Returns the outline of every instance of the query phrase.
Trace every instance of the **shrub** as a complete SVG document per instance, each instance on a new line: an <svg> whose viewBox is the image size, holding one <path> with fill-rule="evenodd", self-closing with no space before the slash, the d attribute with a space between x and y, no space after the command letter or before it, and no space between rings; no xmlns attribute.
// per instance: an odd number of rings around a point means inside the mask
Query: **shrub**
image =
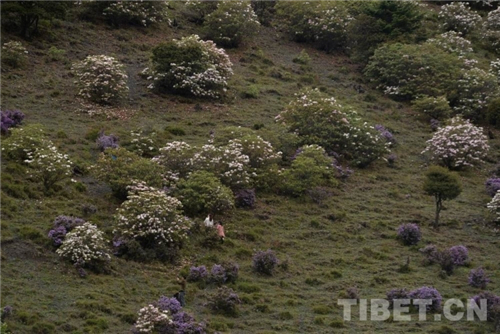
<svg viewBox="0 0 500 334"><path fill-rule="evenodd" d="M85 222L83 219L75 217L62 215L55 218L54 223L54 228L48 232L48 237L52 239L55 246L60 246L62 243L66 234L76 227L84 224Z"/></svg>
<svg viewBox="0 0 500 334"><path fill-rule="evenodd" d="M483 129L475 126L468 121L456 116L450 121L449 125L439 128L435 133L431 139L427 141L427 148L421 153L430 152L432 160L450 168L458 168L466 166L473 166L482 162L482 160L486 155L489 149L487 136L483 134Z"/></svg>
<svg viewBox="0 0 500 334"><path fill-rule="evenodd" d="M101 154L97 162L91 169L96 177L98 179L109 184L114 195L120 199L125 199L127 195L127 186L134 180L140 180L151 186L162 186L161 169L159 165L148 159L142 158L131 152L123 148L110 148Z"/></svg>
<svg viewBox="0 0 500 334"><path fill-rule="evenodd" d="M495 9L497 10L489 11L486 19L483 23L483 25L481 33L481 37L487 48L494 51L498 53L500 50L500 8Z"/></svg>
<svg viewBox="0 0 500 334"><path fill-rule="evenodd" d="M208 271L204 265L197 267L191 267L187 279L189 282L193 282L202 281L206 279L208 275Z"/></svg>
<svg viewBox="0 0 500 334"><path fill-rule="evenodd" d="M497 222L500 222L500 191L499 189L493 198L487 205L487 209L493 214L497 216L496 219Z"/></svg>
<svg viewBox="0 0 500 334"><path fill-rule="evenodd" d="M226 280L225 279L226 283L232 283L236 282L237 279L239 274L239 266L236 262L228 261L229 262L224 262L220 265L224 268Z"/></svg>
<svg viewBox="0 0 500 334"><path fill-rule="evenodd" d="M452 112L451 108L448 101L445 96L432 97L432 96L423 95L418 97L414 100L412 102L413 109L417 112L428 115L433 119L438 120L443 120L449 118Z"/></svg>
<svg viewBox="0 0 500 334"><path fill-rule="evenodd" d="M101 152L108 148L117 148L119 147L118 142L118 137L112 134L110 135L105 135L103 131L99 132L99 136L96 141L96 144L98 148Z"/></svg>
<svg viewBox="0 0 500 334"><path fill-rule="evenodd" d="M167 16L167 11L168 5L166 1L116 1L110 3L103 11L103 15L114 25L118 26L121 24L133 24L147 26L164 20Z"/></svg>
<svg viewBox="0 0 500 334"><path fill-rule="evenodd" d="M256 272L267 275L272 275L274 269L278 263L278 259L273 251L269 249L270 250L264 251L259 251L253 255L253 268Z"/></svg>
<svg viewBox="0 0 500 334"><path fill-rule="evenodd" d="M468 250L465 246L461 245L457 245L450 248L450 252L453 262L456 266L462 266L466 264L468 260Z"/></svg>
<svg viewBox="0 0 500 334"><path fill-rule="evenodd" d="M139 310L138 314L138 318L134 326L139 332L146 333L150 333L154 330L158 330L161 326L168 325L172 321L167 310L162 311L158 308L153 305L149 305Z"/></svg>
<svg viewBox="0 0 500 334"><path fill-rule="evenodd" d="M208 38L212 40L219 45L227 47L237 47L243 40L256 33L260 25L258 21L257 17L252 8L250 2L242 1L219 1L217 9L206 16L204 23Z"/></svg>
<svg viewBox="0 0 500 334"><path fill-rule="evenodd" d="M217 9L218 5L218 1L206 1L202 0L198 1L194 0L188 0L184 3L187 10L187 15L194 21L198 23L203 23L206 16Z"/></svg>
<svg viewBox="0 0 500 334"><path fill-rule="evenodd" d="M480 15L473 11L468 7L468 3L460 2L452 2L452 3L443 5L438 15L438 16L441 21L441 27L447 31L452 30L463 34L464 35L468 34L473 31L482 20Z"/></svg>
<svg viewBox="0 0 500 334"><path fill-rule="evenodd" d="M212 268L210 274L210 281L218 285L220 285L226 282L226 278L227 279L225 270L223 266L215 264Z"/></svg>
<svg viewBox="0 0 500 334"><path fill-rule="evenodd" d="M431 287L424 286L417 289L410 291L408 295L411 299L421 299L432 300L432 304L426 306L426 310L436 312L440 311L441 307L442 296L440 294L435 288Z"/></svg>
<svg viewBox="0 0 500 334"><path fill-rule="evenodd" d="M182 202L186 212L195 215L201 213L220 213L232 209L234 206L234 197L232 191L221 183L220 180L211 173L202 170L191 173L187 179L182 179L177 183L177 187L174 191L175 194Z"/></svg>
<svg viewBox="0 0 500 334"><path fill-rule="evenodd" d="M303 49L302 49L299 55L296 56L292 61L295 63L306 65L308 65L309 64L311 59L307 52Z"/></svg>
<svg viewBox="0 0 500 334"><path fill-rule="evenodd" d="M189 220L181 215L182 203L175 198L168 196L162 191L145 185L144 183L139 182L134 185L129 187L129 195L127 200L121 204L117 211L115 218L117 222L116 229L117 234L126 240L135 239L144 247L154 248L164 243L170 246L182 244L183 240L187 238L187 233L191 224Z"/></svg>
<svg viewBox="0 0 500 334"><path fill-rule="evenodd" d="M61 245L56 251L56 253L63 257L70 259L74 263L82 267L86 265L94 265L97 263L110 260L110 256L107 252L106 241L103 232L98 229L95 225L85 222L84 224L74 227L71 231L67 233L64 240Z"/></svg>
<svg viewBox="0 0 500 334"><path fill-rule="evenodd" d="M429 265L430 264L437 263L439 260L439 253L438 249L436 245L430 244L423 248L418 250L421 252L426 256L426 259Z"/></svg>
<svg viewBox="0 0 500 334"><path fill-rule="evenodd" d="M157 303L158 304L158 308L162 311L166 311L170 312L168 313L173 315L181 311L182 307L179 301L175 298L174 297L170 298L165 296L161 296Z"/></svg>
<svg viewBox="0 0 500 334"><path fill-rule="evenodd" d="M5 111L0 111L0 124L1 132L2 134L6 134L8 132L9 128L18 126L23 120L25 116L21 111L17 110L3 110Z"/></svg>
<svg viewBox="0 0 500 334"><path fill-rule="evenodd" d="M390 145L394 145L396 144L396 140L393 134L387 129L382 125L378 124L373 127L379 132L381 137L386 140L386 142L390 144Z"/></svg>
<svg viewBox="0 0 500 334"><path fill-rule="evenodd" d="M485 184L485 185L487 193L492 197L494 197L496 193L500 190L500 178L490 178L489 180L488 178Z"/></svg>
<svg viewBox="0 0 500 334"><path fill-rule="evenodd" d="M194 149L187 143L180 141L176 141L167 143L167 145L159 149L159 155L153 158L152 160L162 166L165 170L165 178L168 183L175 183L180 179L178 178L186 177L191 170L191 160L194 154Z"/></svg>
<svg viewBox="0 0 500 334"><path fill-rule="evenodd" d="M13 41L2 44L2 54L1 61L5 64L13 68L18 68L24 66L27 62L28 58L27 56L28 52L21 42Z"/></svg>
<svg viewBox="0 0 500 334"><path fill-rule="evenodd" d="M462 37L461 38L461 34L454 31L449 31L434 38L426 40L426 43L430 43L435 45L450 53L454 53L461 58L467 56L473 52L472 43L468 40Z"/></svg>
<svg viewBox="0 0 500 334"><path fill-rule="evenodd" d="M496 310L500 305L500 296L498 296L488 291L484 291L478 294L470 298L478 305L481 305L480 301L482 300L486 300L487 318L488 321L494 321L497 314Z"/></svg>
<svg viewBox="0 0 500 334"><path fill-rule="evenodd" d="M417 224L402 224L398 229L398 234L397 232L398 239L399 239L406 245L414 245L418 243L421 239L421 233L419 228Z"/></svg>
<svg viewBox="0 0 500 334"><path fill-rule="evenodd" d="M394 300L397 299L409 299L409 291L408 291L404 288L400 288L402 289L393 289L387 292L386 297L390 304L390 308L394 306Z"/></svg>
<svg viewBox="0 0 500 334"><path fill-rule="evenodd" d="M240 189L235 192L235 203L236 207L245 208L253 208L255 205L256 196L255 195L255 189Z"/></svg>
<svg viewBox="0 0 500 334"><path fill-rule="evenodd" d="M158 154L158 148L156 143L156 139L157 135L156 132L146 133L142 130L139 129L134 131L129 132L132 138L128 146L129 149L134 152L139 156L151 158Z"/></svg>
<svg viewBox="0 0 500 334"><path fill-rule="evenodd" d="M228 142L233 143L231 142L237 143L241 145L241 152L249 157L249 163L250 167L254 168L254 172L258 172L259 170L269 166L280 161L282 153L280 152L275 152L273 147L271 143L265 140L261 137L257 135L252 135L250 134L242 136L239 140L238 138Z"/></svg>
<svg viewBox="0 0 500 334"><path fill-rule="evenodd" d="M321 186L333 186L338 183L334 178L333 159L327 156L324 149L317 145L305 145L300 148L299 152L289 168L283 174L284 179L288 181L281 186L284 192L294 196L301 196L309 189Z"/></svg>
<svg viewBox="0 0 500 334"><path fill-rule="evenodd" d="M487 276L483 268L479 268L475 269L472 269L469 274L468 279L468 284L471 286L483 289L485 289L487 285L491 281Z"/></svg>
<svg viewBox="0 0 500 334"><path fill-rule="evenodd" d="M210 296L208 304L207 304L210 309L215 312L225 314L231 316L237 316L239 312L238 305L241 304L241 301L236 293L232 289L222 286L217 289L215 293Z"/></svg>
<svg viewBox="0 0 500 334"><path fill-rule="evenodd" d="M28 152L31 156L38 148L46 146L51 142L44 138L45 134L43 128L38 124L30 124L21 128L13 128L11 131L11 135L6 139L2 141L2 158L8 158L16 161L22 163L28 158Z"/></svg>
<svg viewBox="0 0 500 334"><path fill-rule="evenodd" d="M103 104L112 104L116 102L127 94L129 90L127 83L128 78L123 65L118 62L115 58L104 55L98 55L94 56L89 56L84 60L73 64L72 70L77 79L75 83L79 88L78 95L83 98L92 102Z"/></svg>
<svg viewBox="0 0 500 334"><path fill-rule="evenodd" d="M364 70L364 73L373 81L379 85L377 87L383 89L385 94L390 95L396 98L409 100L421 95L436 96L445 95L452 90L460 75L460 71L463 62L456 55L448 53L437 46L429 43L420 45L395 43L384 45L377 49Z"/></svg>
<svg viewBox="0 0 500 334"><path fill-rule="evenodd" d="M307 89L296 96L285 109L276 117L277 121L285 125L289 131L297 134L302 145L307 144L316 144L324 147L327 152L336 152L342 157L353 162L360 167L366 166L388 152L388 145L376 130L358 117L356 112L344 107L332 97L326 97L317 90Z"/></svg>
<svg viewBox="0 0 500 334"><path fill-rule="evenodd" d="M177 93L197 96L202 97L217 98L227 89L227 81L232 74L232 64L223 49L218 49L213 41L202 41L197 35L194 35L167 43L160 44L152 49L151 66L151 74L150 79L155 80L149 88L154 88L160 91L166 91L171 90Z"/></svg>

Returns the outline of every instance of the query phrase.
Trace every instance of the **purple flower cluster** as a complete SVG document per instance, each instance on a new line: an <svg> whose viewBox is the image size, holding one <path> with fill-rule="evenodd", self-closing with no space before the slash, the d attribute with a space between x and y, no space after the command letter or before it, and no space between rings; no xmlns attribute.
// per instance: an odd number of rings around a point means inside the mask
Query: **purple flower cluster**
<svg viewBox="0 0 500 334"><path fill-rule="evenodd" d="M225 283L227 278L225 269L222 265L214 264L212 268L210 274L210 281L216 284L221 284Z"/></svg>
<svg viewBox="0 0 500 334"><path fill-rule="evenodd" d="M206 279L208 275L208 271L204 265L197 267L194 266L190 268L190 271L187 278L187 281L192 282L202 281Z"/></svg>
<svg viewBox="0 0 500 334"><path fill-rule="evenodd" d="M21 111L17 110L7 110L3 111L0 111L0 126L2 135L7 133L9 128L11 127L15 127L21 123L25 116Z"/></svg>
<svg viewBox="0 0 500 334"><path fill-rule="evenodd" d="M494 312L494 308L498 309L500 306L500 296L494 295L493 293L486 291L484 291L472 297L471 299L474 300L477 305L481 305L479 300L483 299L486 300L487 312L487 320L492 321L495 319L496 315L497 312Z"/></svg>
<svg viewBox="0 0 500 334"><path fill-rule="evenodd" d="M161 296L157 303L159 309L164 311L168 311L171 315L172 322L168 324L162 326L158 329L158 333L163 334L206 334L206 327L204 323L196 323L194 317L187 313L182 311L182 307L179 302L176 298L170 298L163 296Z"/></svg>
<svg viewBox="0 0 500 334"><path fill-rule="evenodd" d="M119 147L118 142L118 138L114 135L113 134L109 135L105 135L102 131L96 141L96 144L99 149L99 150L103 151L108 148L117 148Z"/></svg>
<svg viewBox="0 0 500 334"><path fill-rule="evenodd" d="M406 245L414 245L418 243L421 239L421 233L419 228L418 225L411 223L407 224L404 224L400 226L399 226L397 234L398 239L399 239Z"/></svg>
<svg viewBox="0 0 500 334"><path fill-rule="evenodd" d="M53 240L55 246L60 246L65 238L65 235L75 227L81 225L85 223L83 219L75 217L62 215L57 217L54 221L54 228L49 231L48 236L50 238Z"/></svg>
<svg viewBox="0 0 500 334"><path fill-rule="evenodd" d="M442 297L436 289L432 287L423 286L417 289L410 291L408 295L410 299L432 299L432 304L426 306L427 310L436 312L440 310L441 306Z"/></svg>
<svg viewBox="0 0 500 334"><path fill-rule="evenodd" d="M237 263L233 262L226 262L222 264L223 269L224 267L226 278L226 283L229 283L234 282L237 280L239 272L239 266Z"/></svg>
<svg viewBox="0 0 500 334"><path fill-rule="evenodd" d="M386 297L390 304L390 307L393 307L394 302L392 302L396 299L409 299L409 293L406 288L399 289L395 288L397 289L393 289L387 292Z"/></svg>
<svg viewBox="0 0 500 334"><path fill-rule="evenodd" d="M453 263L457 266L461 266L465 265L468 259L468 250L465 246L461 245L456 245L458 246L454 246L449 249L452 259Z"/></svg>
<svg viewBox="0 0 500 334"><path fill-rule="evenodd" d="M255 189L240 189L235 192L235 203L237 207L244 207L253 208L255 204L255 200L256 198L255 193Z"/></svg>
<svg viewBox="0 0 500 334"><path fill-rule="evenodd" d="M385 139L388 143L395 144L396 142L394 135L382 125L378 124L376 126L375 124L375 129L380 133L381 137Z"/></svg>
<svg viewBox="0 0 500 334"><path fill-rule="evenodd" d="M485 184L487 193L492 197L496 194L499 189L500 191L500 178L491 178L487 180Z"/></svg>
<svg viewBox="0 0 500 334"><path fill-rule="evenodd" d="M181 311L182 307L179 301L175 298L174 297L170 298L165 296L161 296L157 303L159 308L162 310L166 310L170 312L170 314L175 314Z"/></svg>
<svg viewBox="0 0 500 334"><path fill-rule="evenodd" d="M268 275L272 275L273 271L275 267L278 263L278 259L273 251L269 249L270 250L264 251L259 251L253 255L253 266L254 270L260 273Z"/></svg>
<svg viewBox="0 0 500 334"><path fill-rule="evenodd" d="M487 276L483 268L479 268L475 269L471 269L468 279L468 284L471 286L483 289L485 289L487 284L492 281L487 277Z"/></svg>

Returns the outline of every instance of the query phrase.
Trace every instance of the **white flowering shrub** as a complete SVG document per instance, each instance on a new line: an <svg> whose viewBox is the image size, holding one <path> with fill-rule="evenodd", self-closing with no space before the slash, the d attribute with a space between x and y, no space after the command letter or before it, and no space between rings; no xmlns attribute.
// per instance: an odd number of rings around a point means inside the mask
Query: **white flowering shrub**
<svg viewBox="0 0 500 334"><path fill-rule="evenodd" d="M159 149L159 155L155 156L152 160L164 168L164 177L167 184L174 184L181 178L186 176L192 169L191 160L194 154L194 148L182 141L175 141L165 144L167 145Z"/></svg>
<svg viewBox="0 0 500 334"><path fill-rule="evenodd" d="M198 23L202 23L207 15L216 10L218 6L218 1L202 0L199 1L195 0L186 0L184 4L187 11L186 15L194 21Z"/></svg>
<svg viewBox="0 0 500 334"><path fill-rule="evenodd" d="M496 77L497 81L497 82L500 86L500 58L495 59L497 60L491 61L490 66L489 73Z"/></svg>
<svg viewBox="0 0 500 334"><path fill-rule="evenodd" d="M278 16L281 20L281 24L293 39L299 42L312 42L316 43L318 48L328 51L345 48L347 39L347 31L349 24L353 21L353 17L349 13L348 9L345 3L333 1L317 1L309 2L306 6L303 2L291 1L279 1L276 6Z"/></svg>
<svg viewBox="0 0 500 334"><path fill-rule="evenodd" d="M488 49L492 49L494 51L498 53L500 52L500 8L489 12L486 19L483 23L481 34L482 39Z"/></svg>
<svg viewBox="0 0 500 334"><path fill-rule="evenodd" d="M2 45L1 59L2 63L15 68L21 67L26 64L28 58L27 56L28 52L21 42L15 41L10 41Z"/></svg>
<svg viewBox="0 0 500 334"><path fill-rule="evenodd" d="M136 330L140 333L152 333L159 328L168 325L172 324L172 321L167 310L161 310L157 307L153 305L148 305L148 306L141 308L138 313L138 318L134 326Z"/></svg>
<svg viewBox="0 0 500 334"><path fill-rule="evenodd" d="M227 89L227 81L233 73L231 68L232 66L228 56L223 49L218 49L213 41L203 41L196 35L192 35L187 37L167 43L163 43L157 46L152 50L151 67L142 71L154 82L148 87L153 88L159 91L173 91L177 93L212 98L218 98Z"/></svg>
<svg viewBox="0 0 500 334"><path fill-rule="evenodd" d="M118 62L115 58L104 55L98 55L94 56L89 56L84 60L73 64L72 70L77 79L75 83L79 88L78 95L83 98L92 102L104 104L111 104L116 102L127 94L129 90L127 83L128 78L123 65Z"/></svg>
<svg viewBox="0 0 500 334"><path fill-rule="evenodd" d="M496 221L499 222L500 222L500 191L499 189L493 198L487 205L488 210L493 214L496 215Z"/></svg>
<svg viewBox="0 0 500 334"><path fill-rule="evenodd" d="M453 2L448 4L443 5L438 15L441 23L440 25L444 30L448 31L452 30L461 33L465 35L473 31L478 25L482 20L480 15L476 12L470 9L467 2Z"/></svg>
<svg viewBox="0 0 500 334"><path fill-rule="evenodd" d="M103 232L98 229L95 225L85 222L84 224L77 226L67 233L60 247L56 251L57 254L72 261L72 262L81 266L90 265L94 265L96 262L109 261L111 256L107 253L106 241Z"/></svg>
<svg viewBox="0 0 500 334"><path fill-rule="evenodd" d="M453 53L457 55L461 58L473 53L472 42L462 37L461 34L454 31L448 31L434 38L427 40L427 42L435 45L439 47L448 52Z"/></svg>
<svg viewBox="0 0 500 334"><path fill-rule="evenodd" d="M145 183L139 182L134 185L128 187L128 198L117 210L116 219L117 223L115 232L121 237L127 240L134 239L138 241L144 246L159 245L163 243L171 245L180 245L187 237L187 232L191 224L189 220L182 215L182 204L178 199L166 195L164 191L148 186Z"/></svg>
<svg viewBox="0 0 500 334"><path fill-rule="evenodd" d="M449 168L459 168L467 166L473 166L479 164L489 151L488 139L481 127L476 127L467 120L465 120L460 117L453 117L448 125L439 128L435 133L431 139L427 141L427 146L422 153L430 152L432 160Z"/></svg>
<svg viewBox="0 0 500 334"><path fill-rule="evenodd" d="M302 144L316 144L321 146L330 153L335 153L361 167L366 166L388 152L388 144L376 129L360 119L355 111L343 106L333 97L326 97L317 90L308 89L296 95L296 97L275 119L285 125L289 131L297 134Z"/></svg>
<svg viewBox="0 0 500 334"><path fill-rule="evenodd" d="M261 137L257 135L246 135L238 139L234 139L234 142L239 142L242 147L242 154L243 154L249 157L249 166L255 169L255 172L270 165L277 163L281 160L282 156L282 152L275 152L275 151L271 143L265 140Z"/></svg>
<svg viewBox="0 0 500 334"><path fill-rule="evenodd" d="M168 5L166 1L116 1L111 3L103 10L103 14L107 17L110 22L116 25L125 24L136 24L144 26L148 26L155 23L164 21L168 14Z"/></svg>
<svg viewBox="0 0 500 334"><path fill-rule="evenodd" d="M205 17L204 26L208 37L219 45L227 47L237 47L244 39L256 34L260 25L257 17L253 10L250 1L242 1L226 0L218 3L217 9Z"/></svg>
<svg viewBox="0 0 500 334"><path fill-rule="evenodd" d="M418 97L414 100L412 102L413 109L416 111L427 115L434 119L441 120L449 118L452 112L452 110L446 97L447 96L441 96L435 97L423 95Z"/></svg>
<svg viewBox="0 0 500 334"><path fill-rule="evenodd" d="M483 119L485 110L491 100L499 95L498 79L492 74L477 67L473 67L469 69L465 68L461 70L461 75L457 82L456 92L457 98L453 106L454 113L461 114L466 118L477 121Z"/></svg>
<svg viewBox="0 0 500 334"><path fill-rule="evenodd" d="M8 158L16 161L22 163L28 158L28 154L32 155L37 148L46 146L48 141L45 137L44 131L41 125L37 124L31 124L21 127L17 127L9 129L11 134L8 138L2 140L2 158Z"/></svg>
<svg viewBox="0 0 500 334"><path fill-rule="evenodd" d="M144 130L138 129L130 131L131 140L127 147L132 151L139 155L139 156L151 158L158 154L158 149L156 141L157 141L157 136L156 132L146 133Z"/></svg>

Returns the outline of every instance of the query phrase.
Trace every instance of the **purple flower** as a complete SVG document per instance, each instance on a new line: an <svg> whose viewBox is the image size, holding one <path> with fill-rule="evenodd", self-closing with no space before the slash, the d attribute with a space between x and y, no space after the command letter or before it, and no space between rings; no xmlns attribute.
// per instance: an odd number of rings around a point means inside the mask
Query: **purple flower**
<svg viewBox="0 0 500 334"><path fill-rule="evenodd" d="M191 267L190 270L187 280L190 282L202 281L203 280L208 276L208 272L205 266L203 264L202 266L196 267Z"/></svg>
<svg viewBox="0 0 500 334"><path fill-rule="evenodd" d="M15 127L20 124L23 120L25 116L21 111L17 110L6 110L4 111L0 111L0 122L1 132L5 134L8 130L11 127Z"/></svg>
<svg viewBox="0 0 500 334"><path fill-rule="evenodd" d="M442 297L436 289L432 287L423 286L410 292L408 295L411 299L421 299L432 300L432 304L426 306L427 310L436 312L440 310L441 306Z"/></svg>
<svg viewBox="0 0 500 334"><path fill-rule="evenodd" d="M496 194L499 189L500 191L500 178L491 178L487 180L485 184L487 193L492 197Z"/></svg>
<svg viewBox="0 0 500 334"><path fill-rule="evenodd" d="M240 189L235 192L235 203L237 207L244 207L253 208L255 204L255 189Z"/></svg>
<svg viewBox="0 0 500 334"><path fill-rule="evenodd" d="M55 246L60 246L62 243L64 239L67 232L66 228L63 226L59 226L49 231L48 236L48 237L52 239Z"/></svg>
<svg viewBox="0 0 500 334"><path fill-rule="evenodd" d="M226 283L234 282L237 280L239 272L239 266L237 263L233 262L226 262L222 264L222 265L225 271L226 279Z"/></svg>
<svg viewBox="0 0 500 334"><path fill-rule="evenodd" d="M254 270L260 273L268 275L272 275L274 269L278 262L278 260L274 252L270 249L266 251L260 251L254 254L253 259L253 266Z"/></svg>
<svg viewBox="0 0 500 334"><path fill-rule="evenodd" d="M466 262L468 259L468 250L465 246L461 245L457 245L459 246L454 246L449 249L452 259L453 263L458 266L462 266L466 264Z"/></svg>
<svg viewBox="0 0 500 334"><path fill-rule="evenodd" d="M385 139L388 142L395 145L396 141L392 133L388 130L382 125L378 124L379 125L375 125L375 129L380 133L381 137Z"/></svg>
<svg viewBox="0 0 500 334"><path fill-rule="evenodd" d="M399 226L397 234L398 239L399 239L406 245L414 245L418 243L421 239L421 233L419 229L418 225L411 223L407 224L404 224Z"/></svg>
<svg viewBox="0 0 500 334"><path fill-rule="evenodd" d="M182 307L180 303L175 297L169 298L165 296L161 296L157 303L159 308L162 310L166 310L170 312L170 314L175 314L181 311Z"/></svg>
<svg viewBox="0 0 500 334"><path fill-rule="evenodd" d="M225 270L223 266L215 264L212 268L210 274L210 280L215 283L218 284L223 284L227 279Z"/></svg>
<svg viewBox="0 0 500 334"><path fill-rule="evenodd" d="M482 300L486 300L487 312L487 320L492 321L495 319L495 312L493 312L493 309L500 306L500 297L490 292L486 291L484 291L472 297L471 299L479 306L481 305L480 301Z"/></svg>
<svg viewBox="0 0 500 334"><path fill-rule="evenodd" d="M487 283L491 282L491 281L487 276L483 268L476 268L478 269L473 269L471 270L468 278L468 282L471 286L483 289L487 288L486 287Z"/></svg>
<svg viewBox="0 0 500 334"><path fill-rule="evenodd" d="M386 298L389 302L391 307L393 307L393 301L396 299L410 299L409 294L409 292L404 288L400 289L393 289L387 292L386 296L388 296Z"/></svg>
<svg viewBox="0 0 500 334"><path fill-rule="evenodd" d="M55 218L54 223L54 227L57 227L62 226L66 228L67 232L71 231L73 228L79 225L83 225L86 221L83 219L71 216L66 216L62 215Z"/></svg>
<svg viewBox="0 0 500 334"><path fill-rule="evenodd" d="M112 135L105 135L102 131L96 141L97 147L102 151L103 151L108 148L118 148L118 139L115 135L111 134Z"/></svg>

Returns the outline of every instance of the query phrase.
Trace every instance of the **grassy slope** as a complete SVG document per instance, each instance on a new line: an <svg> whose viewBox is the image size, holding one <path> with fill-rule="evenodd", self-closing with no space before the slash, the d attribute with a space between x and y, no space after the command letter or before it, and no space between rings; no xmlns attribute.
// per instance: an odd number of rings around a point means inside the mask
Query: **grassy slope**
<svg viewBox="0 0 500 334"><path fill-rule="evenodd" d="M231 81L231 98L224 103L189 100L169 95L158 96L146 91L147 83L137 75L147 64L148 50L158 42L196 32L198 28L185 23L181 30L162 26L150 29L132 28L116 30L104 26L75 21L54 30L55 41L38 40L28 45L30 63L25 69L2 72L2 109L18 108L27 114L26 123L42 123L54 141L76 161L91 163L97 155L93 142L84 138L89 131L103 128L125 140L130 130L139 127L161 131L167 124L183 128L188 134L180 139L193 143L204 143L210 130L230 125L252 126L256 123L266 124L261 134L271 136L278 128L272 119L302 86L310 84L321 87L341 101L354 105L367 120L393 128L400 145L394 149L399 158L395 168L388 168L382 160L366 170L357 170L353 176L320 205L271 195L260 195L255 211L237 210L224 218L229 242L220 249L210 251L191 244L185 249L184 264L213 264L225 259L236 259L241 266L239 282L234 287L245 301L239 319L211 315L203 305L211 288L199 289L194 285L188 285L187 308L197 319L211 322L211 328L233 333L293 332L297 333L428 332L440 328L444 323L423 323L351 322L338 329L328 327L331 322L342 318L341 309L335 304L346 288L356 286L362 298L383 298L387 290L396 287L435 286L444 297L465 298L478 292L467 285L468 268L460 268L449 278L441 280L437 266L423 267L417 249L402 246L394 240L396 227L403 222L417 222L422 225L424 240L442 247L463 244L469 248L473 266L485 266L492 277L491 291L500 293L499 250L498 237L483 223L488 196L484 194L484 181L493 164L460 173L465 190L458 199L447 204L442 216L444 225L438 233L427 226L433 216L433 201L420 191L426 161L419 155L431 133L429 127L406 106L392 101L366 86L352 63L345 56L325 54L308 47L289 42L278 32L265 27L253 41L236 50L228 50L236 72ZM12 305L16 313L6 322L15 333L31 333L37 328L54 325L54 332L122 333L129 331L139 309L163 295L172 295L179 288L173 281L181 268L154 264L142 264L114 259L112 275L92 275L81 280L73 267L56 257L45 237L55 216L62 214L80 215L82 202L98 206L98 213L87 218L108 231L112 230L112 215L118 203L112 199L106 187L87 177L81 179L89 189L81 194L69 185L60 193L44 198L33 184L25 184L18 168L4 161L2 165L2 186L22 188L15 198L2 192L2 306ZM79 108L69 70L71 62L92 54L115 54L128 67L131 92L123 120L108 120L76 112ZM279 270L274 277L261 277L251 272L251 255L254 250L273 248L281 260L289 259L289 270ZM452 325L459 333L491 331L488 324L460 322ZM312 57L311 68L306 70L291 61L304 47ZM68 52L62 61L48 61L47 50L52 45ZM258 99L244 99L239 96L250 85L257 85L261 91ZM496 139L491 142L493 161L498 160L500 141ZM399 273L397 268L411 258L411 273ZM352 86L361 83L367 92L359 95ZM333 221L327 216L343 214L344 219ZM268 305L268 311L259 313L260 305ZM5 34L1 38L6 40L12 37Z"/></svg>

